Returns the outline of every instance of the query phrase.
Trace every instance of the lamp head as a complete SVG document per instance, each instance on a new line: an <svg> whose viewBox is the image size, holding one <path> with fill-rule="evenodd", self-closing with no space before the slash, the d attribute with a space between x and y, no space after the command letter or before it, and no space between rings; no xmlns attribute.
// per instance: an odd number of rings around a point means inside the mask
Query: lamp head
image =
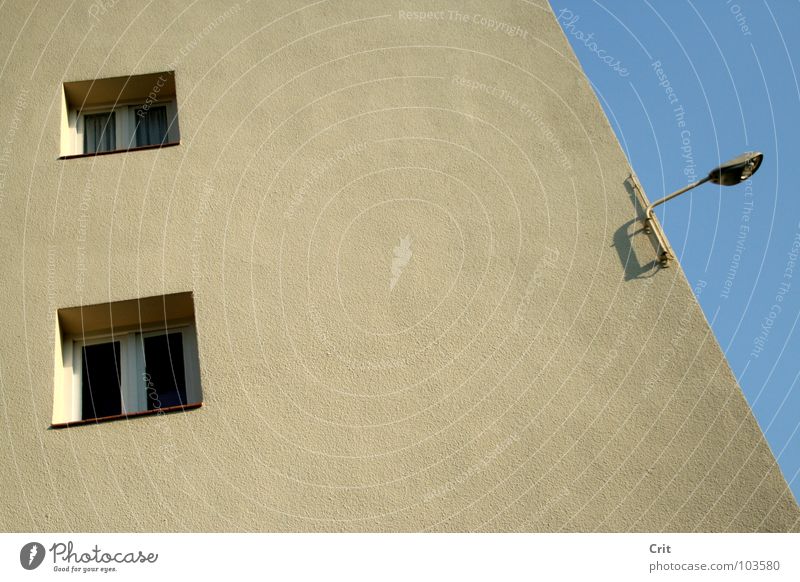
<svg viewBox="0 0 800 582"><path fill-rule="evenodd" d="M763 154L759 152L748 152L726 162L713 170L709 174L709 180L714 183L728 186L737 184L750 178L758 169L763 159Z"/></svg>

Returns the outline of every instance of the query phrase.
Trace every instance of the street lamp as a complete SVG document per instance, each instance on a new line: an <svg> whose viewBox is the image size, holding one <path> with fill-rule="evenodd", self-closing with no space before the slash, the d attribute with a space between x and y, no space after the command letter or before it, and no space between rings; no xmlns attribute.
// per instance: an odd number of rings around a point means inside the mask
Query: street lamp
<svg viewBox="0 0 800 582"><path fill-rule="evenodd" d="M653 215L654 208L706 182L710 182L727 186L735 185L750 178L758 169L763 159L763 154L759 152L748 152L728 161L711 171L706 177L668 195L647 206L644 219L644 229L646 233L654 233L660 247L659 255L662 266L667 267L669 261L674 258L663 231Z"/></svg>

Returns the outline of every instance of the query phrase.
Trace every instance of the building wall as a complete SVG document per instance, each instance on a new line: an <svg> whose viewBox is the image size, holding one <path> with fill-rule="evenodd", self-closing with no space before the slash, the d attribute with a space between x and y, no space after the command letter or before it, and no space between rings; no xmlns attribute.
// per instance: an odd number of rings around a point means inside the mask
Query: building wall
<svg viewBox="0 0 800 582"><path fill-rule="evenodd" d="M652 243L637 231L629 165L546 1L468 2L288 2L96 2L18 3L0 9L1 136L0 228L0 390L5 447L0 447L0 526L4 530L161 530L458 531L798 530L799 510L679 267L656 271ZM56 430L51 425L57 309L184 291L193 291L205 406L189 412ZM61 82L175 70L182 144L168 149L60 161Z"/></svg>

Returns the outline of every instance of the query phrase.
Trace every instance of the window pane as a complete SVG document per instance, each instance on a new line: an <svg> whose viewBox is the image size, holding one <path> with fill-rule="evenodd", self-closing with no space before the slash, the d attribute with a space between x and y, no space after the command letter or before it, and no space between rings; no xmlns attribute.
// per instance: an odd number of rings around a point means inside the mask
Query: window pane
<svg viewBox="0 0 800 582"><path fill-rule="evenodd" d="M109 342L98 344L83 346L82 351L82 419L90 419L121 414L122 409L121 405L120 342Z"/></svg>
<svg viewBox="0 0 800 582"><path fill-rule="evenodd" d="M155 410L171 406L186 404L186 392L182 336L180 332L172 333L144 338L145 378L145 383L147 391L147 410Z"/></svg>
<svg viewBox="0 0 800 582"><path fill-rule="evenodd" d="M142 108L135 110L136 128L136 143L137 147L152 145L158 145L167 142L167 112L165 106Z"/></svg>
<svg viewBox="0 0 800 582"><path fill-rule="evenodd" d="M89 115L84 115L84 153L94 153L108 151L112 151L116 149L116 135L115 112Z"/></svg>

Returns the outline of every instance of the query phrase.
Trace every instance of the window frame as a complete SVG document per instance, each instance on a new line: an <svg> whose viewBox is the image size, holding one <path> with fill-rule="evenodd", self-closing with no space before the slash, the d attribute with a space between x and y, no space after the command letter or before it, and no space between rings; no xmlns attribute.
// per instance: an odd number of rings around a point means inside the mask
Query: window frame
<svg viewBox="0 0 800 582"><path fill-rule="evenodd" d="M126 357L126 347L125 340L118 335L104 334L93 337L89 337L73 341L71 366L72 370L72 381L75 388L73 396L78 402L73 402L73 411L78 410L78 420L89 420L82 417L83 398L82 357L82 348L86 346L117 342L120 342L120 376L121 398L121 409L120 414L126 414L126 405L125 382L126 376L129 372L130 361Z"/></svg>
<svg viewBox="0 0 800 582"><path fill-rule="evenodd" d="M199 364L195 323L181 323L166 326L158 325L138 327L134 329L87 334L69 334L64 337L63 350L64 371L68 380L63 387L66 397L71 404L70 420L51 425L56 428L134 416L194 408L202 406L202 391L200 383ZM143 380L145 375L144 360L139 353L137 338L157 336L181 332L182 339L184 374L186 389L186 402L178 406L164 407L148 410L148 393L146 384ZM83 418L82 413L83 396L82 375L82 346L106 343L120 341L120 361L121 412L117 415L103 417Z"/></svg>
<svg viewBox="0 0 800 582"><path fill-rule="evenodd" d="M69 114L69 125L71 132L71 149L73 153L63 157L69 157L101 155L139 149L156 148L179 143L179 131L177 123L177 104L175 98L166 98L151 103L134 100L116 103L112 105L102 105L82 107L78 109L73 109ZM166 106L168 124L166 141L162 144L155 144L143 146L137 146L135 142L136 114L136 109L161 107ZM84 152L84 115L106 114L115 112L115 149L101 152Z"/></svg>

